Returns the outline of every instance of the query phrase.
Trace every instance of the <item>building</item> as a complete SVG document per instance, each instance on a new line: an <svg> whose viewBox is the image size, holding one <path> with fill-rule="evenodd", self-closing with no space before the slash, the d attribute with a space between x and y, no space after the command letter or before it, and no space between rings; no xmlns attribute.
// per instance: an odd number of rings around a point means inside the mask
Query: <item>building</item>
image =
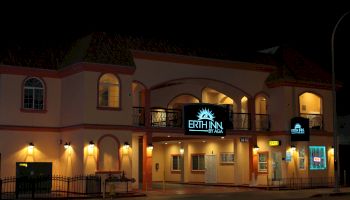
<svg viewBox="0 0 350 200"><path fill-rule="evenodd" d="M143 188L150 188L152 181L219 183L262 185L272 184L286 178L333 177L332 99L330 75L292 49L272 48L248 57L235 58L228 54L200 49L188 49L169 45L165 42L158 42L103 33L94 33L77 41L70 48L52 49L29 54L14 50L1 56L0 75L0 149L1 177L19 175L21 165L33 162L47 162L53 168L49 173L70 176L81 174L103 174L124 172L137 180L133 187L138 188L141 181ZM185 135L183 105L199 103L222 105L227 115L226 134L222 136L196 135ZM305 127L301 124L290 126L293 117L309 118L308 123ZM293 139L290 133L306 134L309 128L309 138ZM206 109L206 114L214 112ZM213 120L213 115L206 115Z"/></svg>

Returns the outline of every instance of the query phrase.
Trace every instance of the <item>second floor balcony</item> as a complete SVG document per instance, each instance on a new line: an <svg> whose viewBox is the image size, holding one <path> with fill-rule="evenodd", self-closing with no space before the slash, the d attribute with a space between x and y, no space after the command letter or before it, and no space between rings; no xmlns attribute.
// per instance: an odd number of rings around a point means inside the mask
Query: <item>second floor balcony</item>
<svg viewBox="0 0 350 200"><path fill-rule="evenodd" d="M226 128L233 130L252 130L252 116L256 117L255 118L255 127L257 131L270 131L270 120L268 114L259 114L253 115L250 113L240 113L228 112L228 120L226 123ZM179 128L183 127L183 121L182 110L178 109L151 108L150 113L150 123L152 127L175 128ZM142 107L133 107L133 126L145 126L145 109Z"/></svg>

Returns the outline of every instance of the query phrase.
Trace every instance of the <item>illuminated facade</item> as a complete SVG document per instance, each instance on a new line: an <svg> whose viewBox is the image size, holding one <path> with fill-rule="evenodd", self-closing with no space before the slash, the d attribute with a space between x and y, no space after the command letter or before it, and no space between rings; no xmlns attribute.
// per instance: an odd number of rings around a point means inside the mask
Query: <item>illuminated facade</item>
<svg viewBox="0 0 350 200"><path fill-rule="evenodd" d="M16 175L16 162L52 162L52 173L69 176L81 174L110 173L125 171L126 175L137 180L133 187L137 188L141 179L144 187L150 187L152 181L219 183L266 185L285 178L333 177L332 130L332 103L331 84L314 80L307 76L299 76L310 79L302 79L286 77L283 67L278 63L265 63L234 61L204 57L173 54L143 50L129 50L133 65L104 62L106 59L87 60L71 63L59 70L40 69L6 65L0 65L0 129L1 177ZM200 103L220 105L227 115L225 126L226 135L185 134L183 105ZM222 124L210 110L202 110L200 116L191 120L189 125L191 129L212 127L213 132L223 133ZM310 136L308 141L291 141L290 128L300 131L302 127L291 127L291 118L299 116L309 119ZM210 123L206 124L202 121L209 119ZM96 36L92 36L91 44Z"/></svg>

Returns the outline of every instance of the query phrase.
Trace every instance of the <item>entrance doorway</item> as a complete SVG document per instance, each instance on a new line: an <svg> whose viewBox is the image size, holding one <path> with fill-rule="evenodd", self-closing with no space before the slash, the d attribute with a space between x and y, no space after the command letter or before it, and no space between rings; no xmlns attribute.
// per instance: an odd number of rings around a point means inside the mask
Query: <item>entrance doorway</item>
<svg viewBox="0 0 350 200"><path fill-rule="evenodd" d="M216 159L216 155L206 155L205 158L205 183L217 183L217 170Z"/></svg>
<svg viewBox="0 0 350 200"><path fill-rule="evenodd" d="M273 159L272 166L273 170L272 177L272 181L280 181L282 177L282 170L281 166L282 158L282 153L280 152L273 152L272 155L272 161Z"/></svg>

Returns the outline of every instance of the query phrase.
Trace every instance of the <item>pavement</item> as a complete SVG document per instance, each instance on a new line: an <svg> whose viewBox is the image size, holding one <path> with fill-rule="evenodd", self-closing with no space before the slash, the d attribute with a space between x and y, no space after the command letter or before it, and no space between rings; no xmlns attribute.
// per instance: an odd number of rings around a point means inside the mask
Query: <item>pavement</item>
<svg viewBox="0 0 350 200"><path fill-rule="evenodd" d="M350 200L350 187L344 187L340 188L340 192L334 192L334 188L302 189L304 190L267 190L266 187L262 188L241 187L237 186L218 186L214 185L192 184L166 183L165 184L159 183L154 183L152 190L144 191L135 191L135 197L116 196L112 199L130 199L141 200L156 199L158 200L165 199L169 200L174 199L178 200L183 199L199 200L214 199L218 199L223 200L227 199L244 200L260 200L264 199L275 200L286 200L299 199L297 200L307 199L338 200Z"/></svg>

